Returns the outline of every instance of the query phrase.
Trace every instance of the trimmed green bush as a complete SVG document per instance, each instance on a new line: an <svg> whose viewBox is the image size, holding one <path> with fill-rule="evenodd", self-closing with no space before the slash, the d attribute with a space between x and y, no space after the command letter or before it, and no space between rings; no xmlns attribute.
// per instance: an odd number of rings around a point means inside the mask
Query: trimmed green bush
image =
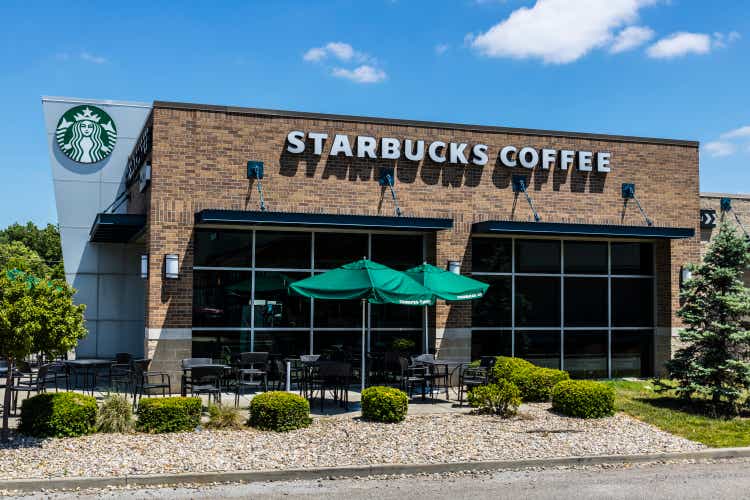
<svg viewBox="0 0 750 500"><path fill-rule="evenodd" d="M368 420L387 423L395 423L403 421L406 417L408 406L408 397L405 392L395 388L380 386L374 386L365 389L361 395L361 407L362 417Z"/></svg>
<svg viewBox="0 0 750 500"><path fill-rule="evenodd" d="M97 416L97 403L94 397L68 392L59 393L45 393L34 396L23 401L21 409L20 421L18 429L20 433L38 437L74 437L92 433L95 429Z"/></svg>
<svg viewBox="0 0 750 500"><path fill-rule="evenodd" d="M475 408L481 413L497 415L503 417L509 417L515 415L521 403L520 391L516 385L506 380L501 379L494 383L487 385L474 387L468 394L467 398L470 405Z"/></svg>
<svg viewBox="0 0 750 500"><path fill-rule="evenodd" d="M523 359L499 356L491 372L491 380L495 382L502 380L506 380L515 384L520 390L522 400L530 402L545 402L550 400L552 388L559 382L570 378L568 373L562 370L539 367Z"/></svg>
<svg viewBox="0 0 750 500"><path fill-rule="evenodd" d="M311 422L309 415L310 406L307 400L295 394L279 391L272 391L254 396L250 403L248 425L263 430L269 430L279 432L283 432L307 427Z"/></svg>
<svg viewBox="0 0 750 500"><path fill-rule="evenodd" d="M139 431L150 433L161 433L185 431L190 431L196 428L200 423L202 404L200 398L194 397L167 397L165 398L149 398L141 399L139 403L137 427Z"/></svg>
<svg viewBox="0 0 750 500"><path fill-rule="evenodd" d="M127 433L132 431L134 427L134 419L131 405L126 396L119 394L111 394L105 398L98 412L97 425L97 431L105 433Z"/></svg>
<svg viewBox="0 0 750 500"><path fill-rule="evenodd" d="M613 388L600 382L585 380L564 380L555 385L552 392L552 406L554 410L571 417L588 418L599 418L614 415L614 408L615 392Z"/></svg>

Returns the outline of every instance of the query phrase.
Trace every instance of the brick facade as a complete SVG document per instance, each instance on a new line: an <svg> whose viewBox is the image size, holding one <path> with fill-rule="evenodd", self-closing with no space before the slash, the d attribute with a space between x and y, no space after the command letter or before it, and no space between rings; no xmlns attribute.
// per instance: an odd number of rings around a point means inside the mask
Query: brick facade
<svg viewBox="0 0 750 500"><path fill-rule="evenodd" d="M153 114L152 180L148 200L140 203L148 212L147 242L151 256L147 298L147 330L154 333L148 352L159 352L158 342L176 342L183 351L186 344L181 334L192 326L192 241L194 214L203 209L258 210L257 186L245 177L248 159L265 162L264 193L269 210L276 211L393 215L393 206L388 194L376 181L379 166L395 167L398 199L405 216L445 217L454 219L454 229L428 236L428 250L440 267L450 260L461 261L462 273L471 271L471 223L484 220L531 220L531 215L524 197L518 198L511 188L511 175L527 173L530 194L544 222L558 222L645 225L635 203L624 203L620 193L622 182L635 182L637 197L656 226L694 228L699 235L698 144L570 134L469 128L460 126L417 125L366 119L285 114L255 113L251 110L191 108L155 102ZM335 134L348 134L351 141L358 135L487 144L491 161L486 166L437 164L428 159L421 162L329 157L330 142ZM657 244L657 366L669 355L672 332L676 326L680 266L700 258L700 239L662 241ZM611 173L581 172L576 167L527 170L503 166L498 159L500 149L509 146L611 152ZM471 310L468 304L447 305L441 302L432 311L430 323L437 326L431 334L446 357L468 357ZM286 136L292 129L328 133L322 156L313 156L310 141L303 155L286 153ZM164 254L177 253L180 259L180 279L163 280ZM175 366L171 355L163 367Z"/></svg>

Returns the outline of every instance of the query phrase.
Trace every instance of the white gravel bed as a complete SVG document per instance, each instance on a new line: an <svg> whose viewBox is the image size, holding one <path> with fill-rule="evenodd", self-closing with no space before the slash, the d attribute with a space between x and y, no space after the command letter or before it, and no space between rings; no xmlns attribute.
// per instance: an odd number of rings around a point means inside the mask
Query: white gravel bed
<svg viewBox="0 0 750 500"><path fill-rule="evenodd" d="M548 404L523 405L519 416L511 419L457 413L411 416L401 424L382 424L367 422L348 416L315 418L310 428L284 433L261 432L250 428L236 431L202 431L156 435L136 434L97 434L78 438L46 439L21 438L6 447L0 447L0 477L4 479L73 476L83 477L235 470L258 470L400 463L430 463L574 456L686 451L704 448L699 444L672 435L622 414L599 420L584 420L563 417L550 412Z"/></svg>

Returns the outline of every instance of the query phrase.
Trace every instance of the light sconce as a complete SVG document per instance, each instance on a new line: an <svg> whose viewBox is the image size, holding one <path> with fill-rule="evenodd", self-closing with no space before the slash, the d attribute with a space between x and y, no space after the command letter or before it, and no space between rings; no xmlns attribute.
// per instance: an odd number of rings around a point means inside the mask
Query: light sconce
<svg viewBox="0 0 750 500"><path fill-rule="evenodd" d="M686 282L692 278L692 272L690 268L686 266L681 267L680 276L680 282L682 286L684 286Z"/></svg>
<svg viewBox="0 0 750 500"><path fill-rule="evenodd" d="M147 279L148 277L149 255L147 254L142 254L140 257L140 275L142 279Z"/></svg>
<svg viewBox="0 0 750 500"><path fill-rule="evenodd" d="M165 257L165 277L169 279L179 279L179 262L178 255L174 254L167 254Z"/></svg>
<svg viewBox="0 0 750 500"><path fill-rule="evenodd" d="M448 271L455 274L460 274L461 272L461 265L459 261L450 260L449 262L448 260Z"/></svg>

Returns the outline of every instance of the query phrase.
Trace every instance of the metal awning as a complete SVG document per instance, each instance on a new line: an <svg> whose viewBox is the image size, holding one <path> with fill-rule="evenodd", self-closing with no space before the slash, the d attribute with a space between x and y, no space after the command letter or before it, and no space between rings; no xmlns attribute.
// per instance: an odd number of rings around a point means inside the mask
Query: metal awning
<svg viewBox="0 0 750 500"><path fill-rule="evenodd" d="M203 210L195 214L195 225L240 225L321 228L364 229L427 231L435 231L453 228L453 220L446 218L429 218L359 215L325 214L257 211L207 210Z"/></svg>
<svg viewBox="0 0 750 500"><path fill-rule="evenodd" d="M90 231L90 242L117 243L124 243L128 242L144 228L146 223L146 215L142 214L122 214L100 213L95 217L94 222Z"/></svg>
<svg viewBox="0 0 750 500"><path fill-rule="evenodd" d="M588 224L537 222L512 221L487 221L474 223L471 231L476 234L511 234L552 235L587 236L677 239L693 237L695 232L693 228L658 227L652 226L635 226Z"/></svg>

